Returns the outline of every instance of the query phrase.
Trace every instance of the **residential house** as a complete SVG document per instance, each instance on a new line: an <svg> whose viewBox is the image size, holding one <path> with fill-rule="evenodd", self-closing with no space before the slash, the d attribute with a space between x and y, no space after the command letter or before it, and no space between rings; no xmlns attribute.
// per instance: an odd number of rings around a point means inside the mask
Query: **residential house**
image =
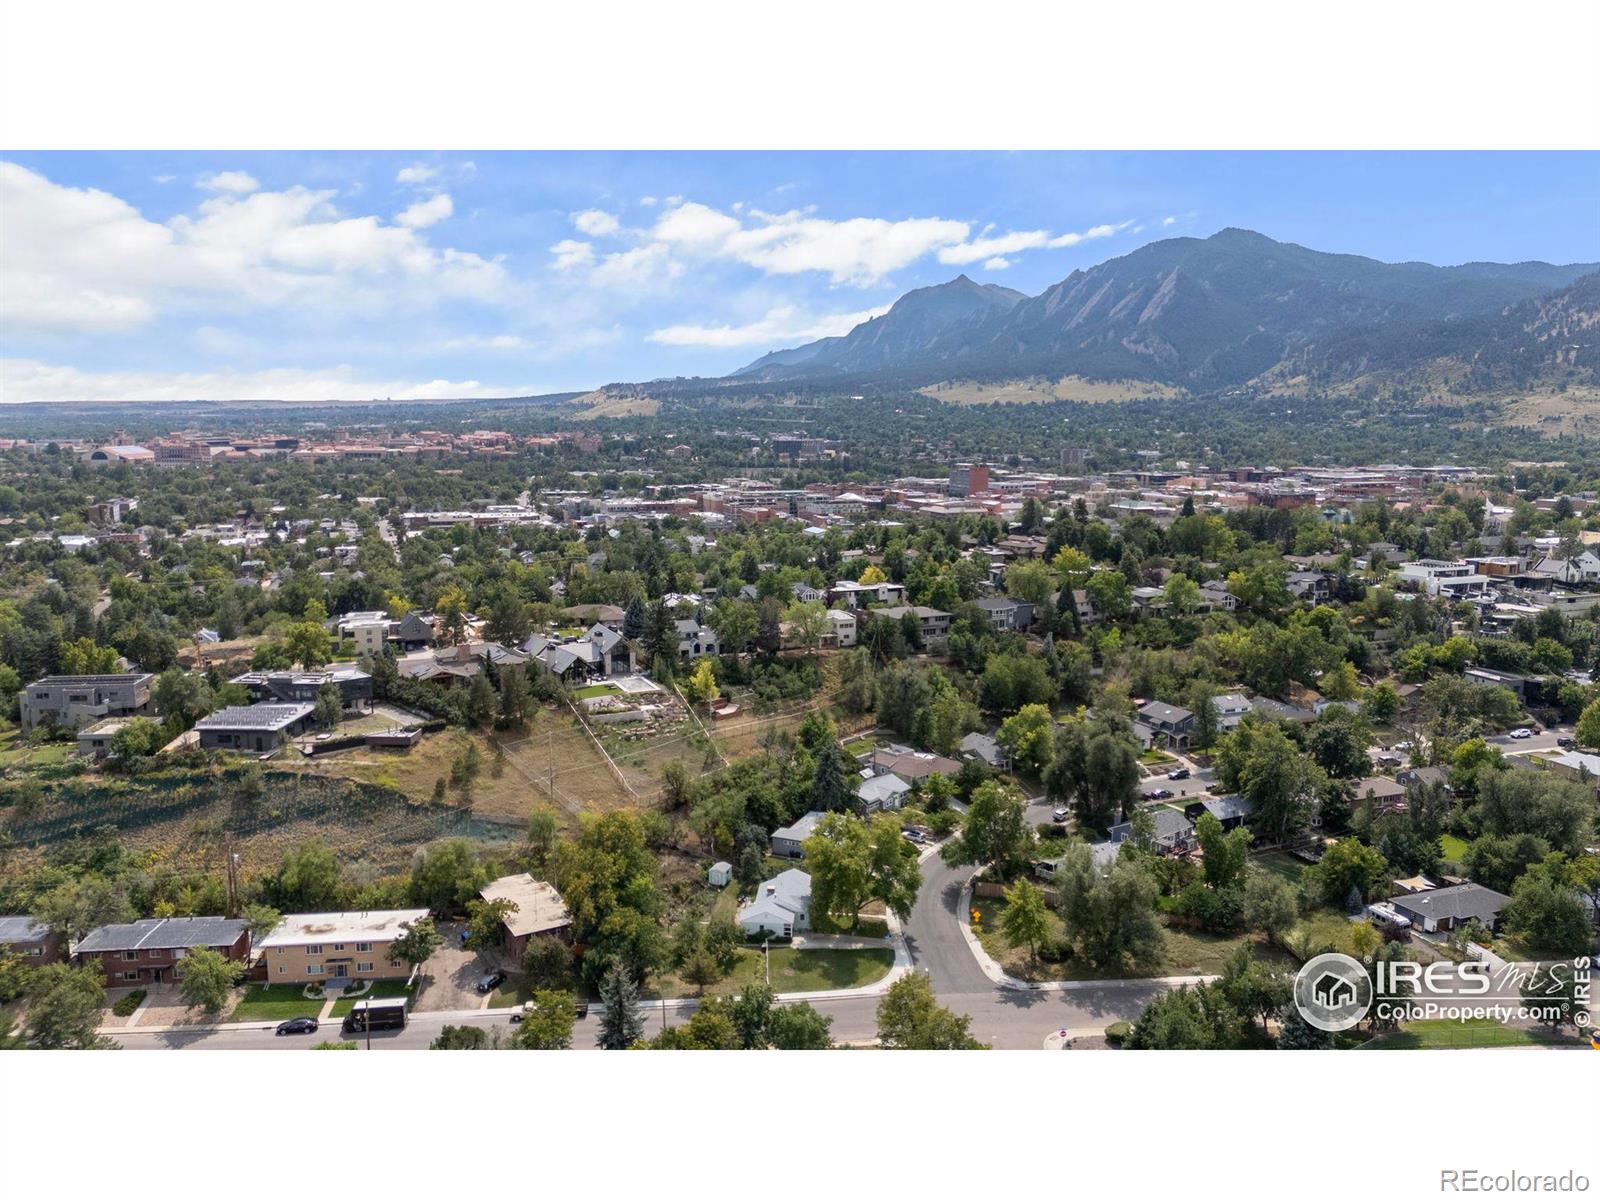
<svg viewBox="0 0 1600 1200"><path fill-rule="evenodd" d="M1227 590L1225 583L1213 580L1200 584L1202 602L1212 609L1230 612L1236 611L1240 603L1239 598Z"/></svg>
<svg viewBox="0 0 1600 1200"><path fill-rule="evenodd" d="M1477 919L1490 933L1497 930L1502 909L1509 901L1509 897L1475 883L1463 883L1422 892L1394 896L1389 902L1399 913L1412 921L1414 927L1426 933L1443 933Z"/></svg>
<svg viewBox="0 0 1600 1200"><path fill-rule="evenodd" d="M853 581L838 581L830 590L830 595L837 607L858 611L872 604L892 604L903 603L906 597L905 585L887 582L872 584L863 584Z"/></svg>
<svg viewBox="0 0 1600 1200"><path fill-rule="evenodd" d="M1246 715L1252 711L1252 704L1249 698L1239 692L1232 692L1213 696L1212 703L1216 715L1218 732L1229 732L1235 729Z"/></svg>
<svg viewBox="0 0 1600 1200"><path fill-rule="evenodd" d="M1194 714L1188 709L1158 701L1149 701L1139 708L1134 720L1135 733L1146 747L1165 746L1177 749L1186 749L1193 734Z"/></svg>
<svg viewBox="0 0 1600 1200"><path fill-rule="evenodd" d="M1470 682L1486 686L1503 686L1514 692L1523 704L1539 704L1543 699L1544 681L1539 677L1481 667L1468 667L1463 670L1463 678Z"/></svg>
<svg viewBox="0 0 1600 1200"><path fill-rule="evenodd" d="M952 620L952 614L921 605L915 606L901 606L880 608L873 611L874 616L901 621L910 613L918 621L919 635L924 647L930 649L942 649L946 644Z"/></svg>
<svg viewBox="0 0 1600 1200"><path fill-rule="evenodd" d="M46 676L31 683L18 694L21 726L25 733L50 716L59 727L72 728L110 716L133 716L149 712L154 676L148 672L70 676Z"/></svg>
<svg viewBox="0 0 1600 1200"><path fill-rule="evenodd" d="M438 636L435 619L432 614L412 610L406 613L394 626L391 636L401 650L406 651L420 650L432 646L436 641Z"/></svg>
<svg viewBox="0 0 1600 1200"><path fill-rule="evenodd" d="M299 984L344 979L407 979L412 971L411 964L390 962L389 948L412 924L429 916L427 908L416 909L294 914L284 915L277 926L257 944L258 962L266 969L265 983Z"/></svg>
<svg viewBox="0 0 1600 1200"><path fill-rule="evenodd" d="M910 784L894 774L871 775L861 780L856 790L860 809L864 813L899 810L911 790Z"/></svg>
<svg viewBox="0 0 1600 1200"><path fill-rule="evenodd" d="M826 614L827 630L823 637L823 645L842 649L852 647L856 644L858 627L856 618L851 612L841 609L829 609Z"/></svg>
<svg viewBox="0 0 1600 1200"><path fill-rule="evenodd" d="M502 948L513 962L520 963L531 938L545 936L567 938L571 925L570 914L560 894L550 883L536 880L528 872L498 878L480 889L480 896L484 901L509 900L517 907L503 918Z"/></svg>
<svg viewBox="0 0 1600 1200"><path fill-rule="evenodd" d="M247 687L256 703L281 703L316 702L323 686L332 683L338 687L344 708L348 710L371 704L373 697L373 681L369 673L347 664L336 664L323 668L305 671L249 671L235 677L231 682Z"/></svg>
<svg viewBox="0 0 1600 1200"><path fill-rule="evenodd" d="M755 897L739 909L737 920L740 930L748 938L764 935L786 938L810 928L811 878L806 872L797 868L791 868L760 884Z"/></svg>
<svg viewBox="0 0 1600 1200"><path fill-rule="evenodd" d="M264 752L276 749L284 739L297 736L308 728L314 716L315 705L311 703L276 703L227 707L200 720L195 726L201 749L213 749Z"/></svg>
<svg viewBox="0 0 1600 1200"><path fill-rule="evenodd" d="M1374 815L1404 807L1407 799L1407 788L1397 780L1384 776L1371 776L1355 781L1353 802L1356 807L1372 806Z"/></svg>
<svg viewBox="0 0 1600 1200"><path fill-rule="evenodd" d="M1010 766L1009 751L990 735L979 732L970 732L959 742L958 753L962 759L980 761L997 770L1007 770Z"/></svg>
<svg viewBox="0 0 1600 1200"><path fill-rule="evenodd" d="M27 966L39 966L58 961L65 957L64 938L44 923L26 915L0 916L0 949L17 955Z"/></svg>
<svg viewBox="0 0 1600 1200"><path fill-rule="evenodd" d="M983 611L993 627L1005 631L1024 631L1032 626L1034 618L1034 607L1030 602L1017 600L1008 596L982 597L975 601L976 606Z"/></svg>
<svg viewBox="0 0 1600 1200"><path fill-rule="evenodd" d="M1148 810L1154 822L1154 841L1159 852L1166 854L1175 853L1189 849L1194 845L1193 825L1183 812L1162 806ZM1112 826L1108 831L1108 842L1113 845L1119 845L1133 835L1133 823L1129 821Z"/></svg>
<svg viewBox="0 0 1600 1200"><path fill-rule="evenodd" d="M1235 794L1209 797L1184 805L1184 816L1195 822L1202 813L1208 813L1219 821L1226 832L1246 824L1255 806L1248 798Z"/></svg>
<svg viewBox="0 0 1600 1200"><path fill-rule="evenodd" d="M814 832L817 825L825 814L819 811L810 811L789 826L777 829L771 835L770 843L772 855L776 857L804 858L804 843Z"/></svg>
<svg viewBox="0 0 1600 1200"><path fill-rule="evenodd" d="M864 766L878 774L893 773L911 784L935 774L952 777L960 771L962 764L958 761L933 753L898 745L891 745L870 752L863 760Z"/></svg>
<svg viewBox="0 0 1600 1200"><path fill-rule="evenodd" d="M791 589L795 600L805 603L824 602L827 597L827 593L803 582L795 582Z"/></svg>
<svg viewBox="0 0 1600 1200"><path fill-rule="evenodd" d="M1285 586L1290 595L1312 604L1320 603L1329 599L1332 593L1333 576L1326 571L1313 571L1298 570L1288 572L1285 578Z"/></svg>
<svg viewBox="0 0 1600 1200"><path fill-rule="evenodd" d="M78 754L90 757L98 761L107 757L110 753L112 741L117 734L128 725L132 718L112 717L97 722L78 731L76 735L76 748Z"/></svg>
<svg viewBox="0 0 1600 1200"><path fill-rule="evenodd" d="M107 987L139 987L173 982L179 975L182 957L190 950L200 947L210 948L241 964L249 960L251 940L246 921L219 917L172 917L145 919L126 924L104 925L90 931L73 951L80 964L97 966Z"/></svg>
<svg viewBox="0 0 1600 1200"><path fill-rule="evenodd" d="M690 662L706 656L716 656L721 653L719 636L715 630L692 619L682 619L674 622L678 637L678 654L680 662Z"/></svg>

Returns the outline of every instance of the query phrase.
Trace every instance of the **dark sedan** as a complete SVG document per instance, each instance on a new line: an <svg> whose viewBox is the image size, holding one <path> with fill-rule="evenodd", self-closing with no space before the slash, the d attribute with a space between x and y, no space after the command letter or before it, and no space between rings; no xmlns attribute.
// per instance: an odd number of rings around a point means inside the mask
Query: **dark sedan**
<svg viewBox="0 0 1600 1200"><path fill-rule="evenodd" d="M308 1017L298 1017L281 1022L276 1026L275 1033L279 1036L295 1034L306 1034L318 1032L319 1024L316 1019Z"/></svg>

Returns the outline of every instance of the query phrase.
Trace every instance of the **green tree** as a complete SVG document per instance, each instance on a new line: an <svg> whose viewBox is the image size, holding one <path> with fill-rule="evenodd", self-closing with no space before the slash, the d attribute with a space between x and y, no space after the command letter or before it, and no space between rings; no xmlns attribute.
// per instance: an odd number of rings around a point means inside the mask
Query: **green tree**
<svg viewBox="0 0 1600 1200"><path fill-rule="evenodd" d="M833 1019L822 1014L806 1002L786 1004L773 1010L769 1024L768 1035L771 1046L779 1050L824 1050L833 1046L830 1031Z"/></svg>
<svg viewBox="0 0 1600 1200"><path fill-rule="evenodd" d="M206 1012L213 1014L221 1011L232 991L244 974L244 965L205 945L187 949L182 961L182 971L179 982L179 993L188 1007L203 1007Z"/></svg>
<svg viewBox="0 0 1600 1200"><path fill-rule="evenodd" d="M519 909L517 903L503 896L492 900L472 899L466 903L467 921L467 937L463 940L466 948L480 952L495 949L503 943L506 919Z"/></svg>
<svg viewBox="0 0 1600 1200"><path fill-rule="evenodd" d="M489 880L487 871L479 859L473 845L464 839L451 839L431 846L423 852L413 868L409 889L412 899L439 914L463 910Z"/></svg>
<svg viewBox="0 0 1600 1200"><path fill-rule="evenodd" d="M913 972L902 977L890 986L877 1008L878 1041L884 1049L937 1050L975 1050L988 1048L970 1035L971 1017L956 1014L937 1004L931 981L926 975Z"/></svg>
<svg viewBox="0 0 1600 1200"><path fill-rule="evenodd" d="M630 974L620 962L613 965L604 977L600 990L601 1006L597 1043L601 1049L616 1050L631 1048L643 1035L644 1019L638 1004L638 988Z"/></svg>
<svg viewBox="0 0 1600 1200"><path fill-rule="evenodd" d="M1155 909L1159 888L1149 871L1136 860L1119 857L1106 872L1096 867L1088 845L1070 845L1052 878L1057 891L1057 909L1066 927L1066 939L1079 953L1097 965L1148 965L1158 960L1165 940Z"/></svg>
<svg viewBox="0 0 1600 1200"><path fill-rule="evenodd" d="M1227 999L1219 984L1200 983L1191 987L1187 985L1161 993L1146 1006L1123 1045L1130 1049L1234 1049L1242 1045L1245 1019Z"/></svg>
<svg viewBox="0 0 1600 1200"><path fill-rule="evenodd" d="M281 911L302 912L330 911L338 907L340 875L337 859L329 846L318 838L310 838L298 844L286 854L268 888L274 903Z"/></svg>
<svg viewBox="0 0 1600 1200"><path fill-rule="evenodd" d="M330 730L336 727L342 719L344 707L341 691L338 684L330 681L319 688L316 695L314 718L316 725L323 730Z"/></svg>
<svg viewBox="0 0 1600 1200"><path fill-rule="evenodd" d="M536 991L571 991L574 983L573 950L557 936L542 936L530 938L523 956L522 966L527 986Z"/></svg>
<svg viewBox="0 0 1600 1200"><path fill-rule="evenodd" d="M1195 825L1196 838L1203 853L1203 870L1206 884L1218 892L1240 885L1247 864L1251 835L1248 829L1241 827L1225 833L1219 820L1209 812L1201 814Z"/></svg>
<svg viewBox="0 0 1600 1200"><path fill-rule="evenodd" d="M1600 698L1588 704L1583 710L1575 727L1575 739L1580 745L1593 748L1600 747Z"/></svg>
<svg viewBox="0 0 1600 1200"><path fill-rule="evenodd" d="M576 1013L575 1001L571 992L543 990L535 992L531 999L531 1007L524 1010L522 1020L508 1042L509 1048L529 1050L557 1050L570 1048Z"/></svg>
<svg viewBox="0 0 1600 1200"><path fill-rule="evenodd" d="M489 1037L482 1027L463 1025L444 1025L429 1046L429 1050L482 1050L488 1048Z"/></svg>
<svg viewBox="0 0 1600 1200"><path fill-rule="evenodd" d="M1038 776L1048 766L1053 749L1055 722L1049 708L1042 704L1028 704L1003 722L998 731L996 740L1009 751L1014 762L1025 771Z"/></svg>
<svg viewBox="0 0 1600 1200"><path fill-rule="evenodd" d="M402 923L399 927L402 933L391 942L387 953L388 961L394 965L406 964L414 970L426 963L443 943L443 939L430 918L424 917Z"/></svg>
<svg viewBox="0 0 1600 1200"><path fill-rule="evenodd" d="M839 812L848 810L854 806L856 798L845 778L843 763L837 744L831 742L824 745L817 756L811 791L812 810L824 812Z"/></svg>
<svg viewBox="0 0 1600 1200"><path fill-rule="evenodd" d="M1326 850L1319 862L1306 870L1303 877L1307 893L1332 906L1342 906L1353 892L1365 899L1374 893L1390 876L1389 864L1381 853L1353 837L1346 837L1336 842Z"/></svg>
<svg viewBox="0 0 1600 1200"><path fill-rule="evenodd" d="M716 700L721 694L717 681L714 663L711 658L707 657L699 661L683 685L684 696L693 705L708 705Z"/></svg>
<svg viewBox="0 0 1600 1200"><path fill-rule="evenodd" d="M1293 888L1279 876L1260 869L1250 872L1245 881L1242 899L1242 909L1245 925L1264 934L1269 942L1275 942L1293 927L1299 919L1298 902Z"/></svg>
<svg viewBox="0 0 1600 1200"><path fill-rule="evenodd" d="M808 870L812 878L812 912L847 921L852 929L859 923L859 909L870 900L879 900L903 920L908 918L922 879L916 847L900 835L901 823L893 814L879 813L867 820L839 812L825 815L804 845Z"/></svg>
<svg viewBox="0 0 1600 1200"><path fill-rule="evenodd" d="M319 623L302 622L288 626L283 635L283 647L290 660L308 670L326 664L331 657L332 645L328 630Z"/></svg>
<svg viewBox="0 0 1600 1200"><path fill-rule="evenodd" d="M1000 917L1000 928L1009 945L1028 949L1030 969L1037 966L1039 948L1048 941L1051 930L1050 915L1042 890L1024 878L1020 879L1005 891L1006 907Z"/></svg>
<svg viewBox="0 0 1600 1200"><path fill-rule="evenodd" d="M26 1029L30 1044L41 1049L101 1049L112 1044L97 1033L105 995L98 968L93 966L73 967L63 963L52 963L34 970L28 983Z"/></svg>
<svg viewBox="0 0 1600 1200"><path fill-rule="evenodd" d="M1036 833L1028 821L1026 800L1014 787L991 779L974 790L961 831L941 848L941 857L949 865L992 865L1003 878L1012 878L1026 870L1037 845Z"/></svg>
<svg viewBox="0 0 1600 1200"><path fill-rule="evenodd" d="M1552 956L1570 957L1590 954L1593 948L1594 932L1586 907L1568 876L1562 856L1554 855L1544 862L1531 866L1513 885L1510 900L1502 910L1502 919L1508 931L1520 937L1535 951Z"/></svg>

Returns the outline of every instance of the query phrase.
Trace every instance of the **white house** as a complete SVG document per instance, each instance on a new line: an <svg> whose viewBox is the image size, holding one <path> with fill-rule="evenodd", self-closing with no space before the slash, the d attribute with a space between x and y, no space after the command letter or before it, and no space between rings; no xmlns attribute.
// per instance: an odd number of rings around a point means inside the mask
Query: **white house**
<svg viewBox="0 0 1600 1200"><path fill-rule="evenodd" d="M780 937L792 937L795 932L808 929L812 884L809 874L797 868L791 868L761 884L755 897L741 908L736 921L746 937L758 936L764 933Z"/></svg>
<svg viewBox="0 0 1600 1200"><path fill-rule="evenodd" d="M857 635L857 621L852 613L839 609L829 609L826 614L828 632L824 638L824 644L832 645L841 648L848 648L856 645Z"/></svg>
<svg viewBox="0 0 1600 1200"><path fill-rule="evenodd" d="M720 645L716 631L691 619L683 619L675 622L678 638L678 652L681 661L692 661L708 655L714 656L720 654Z"/></svg>

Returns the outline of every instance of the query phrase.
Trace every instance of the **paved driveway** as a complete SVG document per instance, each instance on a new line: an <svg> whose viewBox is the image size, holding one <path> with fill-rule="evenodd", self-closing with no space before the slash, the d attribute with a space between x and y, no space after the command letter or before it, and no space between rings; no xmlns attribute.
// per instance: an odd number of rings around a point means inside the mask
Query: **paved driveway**
<svg viewBox="0 0 1600 1200"><path fill-rule="evenodd" d="M476 980L486 971L501 964L488 956L460 947L460 923L441 923L438 927L446 941L423 967L424 981L413 1007L413 1012L445 1012L477 1008L484 998L475 991Z"/></svg>

